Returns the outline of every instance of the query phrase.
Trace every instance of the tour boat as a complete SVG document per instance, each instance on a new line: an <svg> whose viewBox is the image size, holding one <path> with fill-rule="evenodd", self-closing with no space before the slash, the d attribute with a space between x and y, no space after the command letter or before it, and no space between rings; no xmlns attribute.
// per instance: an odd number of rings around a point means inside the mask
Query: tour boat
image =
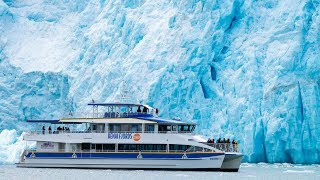
<svg viewBox="0 0 320 180"><path fill-rule="evenodd" d="M71 112L64 118L57 120L26 120L30 123L38 123L39 130L25 133L23 140L35 142L35 146L30 149L25 149L22 153L17 167L73 168L128 169L169 170L228 171L238 172L243 155L238 150L237 144L225 143L208 143L206 139L202 136L194 133L196 127L195 123L182 121L178 119L166 119L158 117L158 110L147 105L128 103L92 103L87 104L92 107L92 112L86 114L81 116L77 116Z"/></svg>

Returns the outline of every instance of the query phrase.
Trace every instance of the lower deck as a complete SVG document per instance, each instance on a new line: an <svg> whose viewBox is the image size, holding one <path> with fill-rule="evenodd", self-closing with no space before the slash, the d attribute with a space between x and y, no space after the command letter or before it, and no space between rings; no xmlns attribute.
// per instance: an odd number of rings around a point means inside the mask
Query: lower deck
<svg viewBox="0 0 320 180"><path fill-rule="evenodd" d="M73 153L60 153L59 155L56 153L51 154L45 153L34 153L34 157L29 152L22 161L16 165L19 167L35 167L39 168L43 167L48 168L88 168L111 169L136 169L143 170L141 169L156 170L172 170L205 171L230 171L237 172L240 166L242 158L241 154L208 153L156 153L89 153L79 154L75 157Z"/></svg>
<svg viewBox="0 0 320 180"><path fill-rule="evenodd" d="M90 158L94 159L95 158L114 158L119 159L123 158L130 159L134 159L138 158L142 159L182 159L193 158L191 159L200 158L205 158L219 156L224 155L224 153L206 152L175 152L177 153L169 152L115 152L101 152L97 153L83 152L73 152L75 153L69 152L26 152L25 157L26 158L60 158L86 158L86 159Z"/></svg>

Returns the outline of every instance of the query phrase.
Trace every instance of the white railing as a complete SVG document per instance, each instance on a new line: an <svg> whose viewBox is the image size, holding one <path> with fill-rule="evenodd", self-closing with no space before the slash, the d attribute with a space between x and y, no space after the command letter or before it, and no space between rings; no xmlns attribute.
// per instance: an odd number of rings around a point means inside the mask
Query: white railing
<svg viewBox="0 0 320 180"><path fill-rule="evenodd" d="M118 112L113 112L97 113L87 112L75 113L69 112L71 113L67 113L63 114L63 117L66 118L85 118L83 119L90 118L127 118L132 116L147 115L153 115L152 113L140 112L142 113L133 112L129 113L125 112L124 113Z"/></svg>
<svg viewBox="0 0 320 180"><path fill-rule="evenodd" d="M189 131L157 131L159 132L151 131L114 131L96 130L50 130L52 131L46 130L34 130L36 131L31 131L26 133L26 135L40 135L57 134L75 133L153 133L170 134L193 134L193 132Z"/></svg>

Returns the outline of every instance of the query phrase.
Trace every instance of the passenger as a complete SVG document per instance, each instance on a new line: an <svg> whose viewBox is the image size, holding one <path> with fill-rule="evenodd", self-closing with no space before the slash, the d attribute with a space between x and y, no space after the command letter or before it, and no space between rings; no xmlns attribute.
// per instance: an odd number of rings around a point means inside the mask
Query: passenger
<svg viewBox="0 0 320 180"><path fill-rule="evenodd" d="M233 152L234 151L236 151L235 142L234 138L231 143L232 143Z"/></svg>
<svg viewBox="0 0 320 180"><path fill-rule="evenodd" d="M45 134L45 126L43 126L42 129L42 134Z"/></svg>
<svg viewBox="0 0 320 180"><path fill-rule="evenodd" d="M221 139L220 137L217 141L217 143L221 143Z"/></svg>
<svg viewBox="0 0 320 180"><path fill-rule="evenodd" d="M215 143L215 141L216 140L212 139L212 143Z"/></svg>
<svg viewBox="0 0 320 180"><path fill-rule="evenodd" d="M51 126L49 126L48 130L50 135L52 132Z"/></svg>
<svg viewBox="0 0 320 180"><path fill-rule="evenodd" d="M226 143L227 142L225 137L224 139L223 137L223 143Z"/></svg>
<svg viewBox="0 0 320 180"><path fill-rule="evenodd" d="M207 143L211 143L211 139L209 138L208 137Z"/></svg>
<svg viewBox="0 0 320 180"><path fill-rule="evenodd" d="M148 112L148 108L146 107L144 107L143 110L144 113L147 113Z"/></svg>
<svg viewBox="0 0 320 180"><path fill-rule="evenodd" d="M226 141L226 148L228 152L232 152L230 141L229 137Z"/></svg>
<svg viewBox="0 0 320 180"><path fill-rule="evenodd" d="M235 151L238 152L238 143L239 142L235 141Z"/></svg>
<svg viewBox="0 0 320 180"><path fill-rule="evenodd" d="M156 109L156 117L158 117L158 116L159 111L157 107Z"/></svg>
<svg viewBox="0 0 320 180"><path fill-rule="evenodd" d="M137 110L138 113L141 113L141 110L140 105Z"/></svg>

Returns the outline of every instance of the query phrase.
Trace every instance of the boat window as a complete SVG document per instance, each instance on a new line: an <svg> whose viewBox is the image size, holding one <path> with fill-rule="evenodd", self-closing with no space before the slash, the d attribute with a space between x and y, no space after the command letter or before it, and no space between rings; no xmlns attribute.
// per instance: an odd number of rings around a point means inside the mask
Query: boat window
<svg viewBox="0 0 320 180"><path fill-rule="evenodd" d="M111 151L115 151L115 144L91 144L91 150L95 150L97 152ZM87 151L85 150L89 151L90 149L90 144L84 143L82 145L82 150Z"/></svg>
<svg viewBox="0 0 320 180"><path fill-rule="evenodd" d="M183 131L188 131L188 126L186 125L183 126Z"/></svg>
<svg viewBox="0 0 320 180"><path fill-rule="evenodd" d="M118 150L121 151L165 151L166 149L166 145L164 144L138 144L140 145L132 144L119 144L118 146Z"/></svg>
<svg viewBox="0 0 320 180"><path fill-rule="evenodd" d="M103 144L103 150L106 151L111 150L115 150L115 144Z"/></svg>
<svg viewBox="0 0 320 180"><path fill-rule="evenodd" d="M172 131L176 131L177 130L177 126L175 125L172 126Z"/></svg>
<svg viewBox="0 0 320 180"><path fill-rule="evenodd" d="M99 151L97 152L102 151L102 144L96 144L96 151Z"/></svg>
<svg viewBox="0 0 320 180"><path fill-rule="evenodd" d="M138 131L138 125L134 124L131 126L131 131Z"/></svg>
<svg viewBox="0 0 320 180"><path fill-rule="evenodd" d="M90 150L90 143L82 143L81 150Z"/></svg>
<svg viewBox="0 0 320 180"><path fill-rule="evenodd" d="M130 129L129 124L121 124L121 128L120 131L130 131Z"/></svg>
<svg viewBox="0 0 320 180"><path fill-rule="evenodd" d="M159 129L157 130L161 132L162 131L167 131L167 127L164 125L159 125L158 127Z"/></svg>
<svg viewBox="0 0 320 180"><path fill-rule="evenodd" d="M96 149L96 144L91 144L91 149Z"/></svg>
<svg viewBox="0 0 320 180"><path fill-rule="evenodd" d="M172 151L185 151L191 146L185 145L180 145L174 144L170 144L169 146L169 150Z"/></svg>
<svg viewBox="0 0 320 180"><path fill-rule="evenodd" d="M115 132L121 131L124 132L132 132L130 131L137 132L142 131L142 125L140 124L109 124L109 129L112 133L112 131Z"/></svg>
<svg viewBox="0 0 320 180"><path fill-rule="evenodd" d="M64 152L65 148L65 143L59 143L58 145L58 149L61 150L63 150Z"/></svg>
<svg viewBox="0 0 320 180"><path fill-rule="evenodd" d="M168 125L167 127L167 131L171 131L171 125Z"/></svg>
<svg viewBox="0 0 320 180"><path fill-rule="evenodd" d="M110 131L120 131L120 124L109 124L109 127Z"/></svg>
<svg viewBox="0 0 320 180"><path fill-rule="evenodd" d="M212 151L215 152L213 150L201 147L196 146L192 146L190 147L185 151L192 152L198 151L199 153L199 151L212 152Z"/></svg>
<svg viewBox="0 0 320 180"><path fill-rule="evenodd" d="M145 131L149 132L153 132L154 130L154 125L148 125L148 123L145 127Z"/></svg>
<svg viewBox="0 0 320 180"><path fill-rule="evenodd" d="M101 132L105 130L105 124L97 124L96 130Z"/></svg>
<svg viewBox="0 0 320 180"><path fill-rule="evenodd" d="M137 132L138 131L142 131L142 125L140 124L132 124L131 127L131 131Z"/></svg>

